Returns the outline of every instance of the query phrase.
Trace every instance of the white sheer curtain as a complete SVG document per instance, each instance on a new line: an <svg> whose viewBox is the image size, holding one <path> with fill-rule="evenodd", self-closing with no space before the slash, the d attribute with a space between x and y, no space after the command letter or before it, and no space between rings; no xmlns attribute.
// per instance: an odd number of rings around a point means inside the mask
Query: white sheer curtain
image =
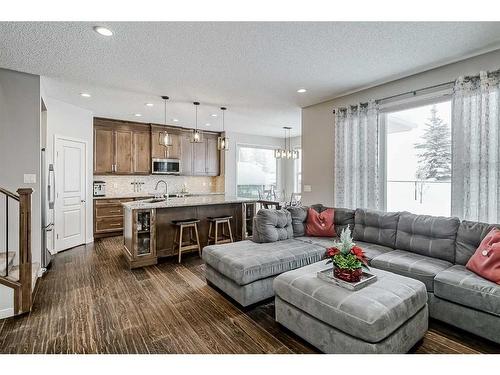
<svg viewBox="0 0 500 375"><path fill-rule="evenodd" d="M334 194L335 207L381 209L382 204L380 194L381 190L379 176L379 144L380 136L378 116L378 107L374 101L370 101L367 105L360 105L337 109L335 115L335 133Z"/></svg>
<svg viewBox="0 0 500 375"><path fill-rule="evenodd" d="M463 219L493 223L499 223L500 201L500 134L499 130L500 124L499 108L500 100L500 70L492 73L481 72L479 76L466 78L460 77L455 84L452 107L452 214Z"/></svg>

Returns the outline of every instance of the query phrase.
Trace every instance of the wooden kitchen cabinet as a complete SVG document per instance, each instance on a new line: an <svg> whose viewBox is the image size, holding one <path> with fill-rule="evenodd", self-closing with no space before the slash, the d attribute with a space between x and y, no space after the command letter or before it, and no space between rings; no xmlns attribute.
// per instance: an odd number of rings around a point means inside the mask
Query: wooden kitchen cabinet
<svg viewBox="0 0 500 375"><path fill-rule="evenodd" d="M141 124L122 121L96 118L94 121L94 174L118 174L125 175L150 174L151 161L150 126L146 124Z"/></svg>
<svg viewBox="0 0 500 375"><path fill-rule="evenodd" d="M193 143L190 142L190 133L186 132L182 132L180 136L181 156L181 161L180 165L181 171L181 175L189 176L193 175Z"/></svg>
<svg viewBox="0 0 500 375"><path fill-rule="evenodd" d="M197 143L191 143L191 130L169 126L164 126L101 118L94 118L94 175L106 175L110 174L129 175L151 175L151 158L166 159L179 159L181 176L219 176L221 172L221 152L217 150L217 138L220 133L208 132L203 132L203 142ZM159 144L159 138L164 129L168 131L172 138L172 146L167 148Z"/></svg>
<svg viewBox="0 0 500 375"><path fill-rule="evenodd" d="M104 128L94 128L94 174L104 174L113 173L114 167L114 134L112 129Z"/></svg>
<svg viewBox="0 0 500 375"><path fill-rule="evenodd" d="M176 129L163 126L151 125L151 157L161 159L181 159L181 135ZM159 141L161 133L167 130L171 136L172 140L172 146L168 147L160 145Z"/></svg>
<svg viewBox="0 0 500 375"><path fill-rule="evenodd" d="M217 147L217 135L210 133L204 133L203 142L193 144L193 175L200 176L217 176L220 172L220 153Z"/></svg>
<svg viewBox="0 0 500 375"><path fill-rule="evenodd" d="M121 130L117 129L119 130L114 130L115 138L115 165L114 172L120 174L131 174L133 169L132 151L133 145L133 132L128 130Z"/></svg>
<svg viewBox="0 0 500 375"><path fill-rule="evenodd" d="M218 176L220 173L220 152L217 148L217 144L218 136L213 134L211 134L206 136L206 175L211 176Z"/></svg>
<svg viewBox="0 0 500 375"><path fill-rule="evenodd" d="M133 199L94 199L94 238L121 235L123 230L123 208L122 203L133 201Z"/></svg>
<svg viewBox="0 0 500 375"><path fill-rule="evenodd" d="M193 175L202 176L206 175L206 158L207 146L206 139L203 139L203 141L198 143L193 143Z"/></svg>
<svg viewBox="0 0 500 375"><path fill-rule="evenodd" d="M141 132L137 131L133 133L133 152L132 156L133 164L133 170L134 174L150 174L151 170L151 159L150 155L151 145L151 138L149 132Z"/></svg>

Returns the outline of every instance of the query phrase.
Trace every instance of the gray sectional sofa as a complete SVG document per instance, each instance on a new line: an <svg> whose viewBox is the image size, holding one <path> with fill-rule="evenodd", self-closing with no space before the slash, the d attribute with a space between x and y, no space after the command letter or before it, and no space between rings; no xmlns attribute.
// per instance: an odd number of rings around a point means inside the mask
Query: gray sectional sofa
<svg viewBox="0 0 500 375"><path fill-rule="evenodd" d="M424 284L427 291L429 316L440 320L500 344L500 286L477 275L465 268L465 265L487 233L496 225L466 221L461 221L457 218L417 215L407 212L388 213L361 209L352 210L337 208L335 212L335 224L337 235L347 224L352 228L355 243L364 249L371 267L417 280ZM273 218L273 211L260 210L256 217L259 225L257 237L260 243L252 241L243 241L230 244L206 246L203 250L203 258L206 264L206 279L242 305L247 306L272 297L275 293L273 286L274 279L281 274L321 261L326 248L331 246L335 238L304 237L304 224L307 214L306 208L292 208L280 213L280 219ZM316 204L315 209L320 211L325 208Z"/></svg>

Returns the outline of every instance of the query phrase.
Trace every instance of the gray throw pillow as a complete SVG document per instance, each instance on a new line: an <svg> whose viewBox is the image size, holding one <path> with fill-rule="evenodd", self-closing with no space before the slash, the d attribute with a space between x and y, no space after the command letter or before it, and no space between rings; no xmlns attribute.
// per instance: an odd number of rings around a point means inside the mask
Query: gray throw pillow
<svg viewBox="0 0 500 375"><path fill-rule="evenodd" d="M253 234L252 241L259 243L263 243L274 242L291 238L293 238L292 220L290 212L285 209L280 210L268 209L260 209L254 218Z"/></svg>

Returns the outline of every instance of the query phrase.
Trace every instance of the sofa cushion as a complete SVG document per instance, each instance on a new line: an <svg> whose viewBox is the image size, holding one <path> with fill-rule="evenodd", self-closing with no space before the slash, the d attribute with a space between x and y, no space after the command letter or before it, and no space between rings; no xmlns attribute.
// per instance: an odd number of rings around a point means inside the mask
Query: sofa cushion
<svg viewBox="0 0 500 375"><path fill-rule="evenodd" d="M260 209L255 216L253 223L254 223L252 240L255 242L262 243L274 242L283 240L293 238L292 220L290 212L286 210L264 209Z"/></svg>
<svg viewBox="0 0 500 375"><path fill-rule="evenodd" d="M248 240L231 243L227 244L206 246L203 250L202 255L203 260L214 269L235 282L240 285L245 285L254 281L279 274L323 259L325 252L323 247L293 239L280 241L271 243L258 243Z"/></svg>
<svg viewBox="0 0 500 375"><path fill-rule="evenodd" d="M364 209L356 209L355 214L355 222L353 234L354 241L361 241L394 248L396 239L396 234L398 223L399 213L395 212L386 212Z"/></svg>
<svg viewBox="0 0 500 375"><path fill-rule="evenodd" d="M351 209L341 208L334 208L335 213L334 217L334 221L335 229L337 236L340 236L342 230L349 226L352 231L355 223L355 211Z"/></svg>
<svg viewBox="0 0 500 375"><path fill-rule="evenodd" d="M372 260L380 255L394 251L392 248L380 245L370 243L361 241L355 241L355 244L363 249L364 253L369 262L373 261Z"/></svg>
<svg viewBox="0 0 500 375"><path fill-rule="evenodd" d="M340 240L339 239L338 237L320 237L308 236L304 236L302 237L296 237L295 239L303 242L317 245L322 247L325 249L332 247L336 241Z"/></svg>
<svg viewBox="0 0 500 375"><path fill-rule="evenodd" d="M316 277L318 271L331 268L324 260L317 263L279 275L274 281L274 287L275 293L279 298L319 320L350 335L368 342L379 342L388 336L417 313L426 305L427 297L425 286L419 281L397 275L392 273L374 269L372 270L377 276L377 281L355 292L332 284Z"/></svg>
<svg viewBox="0 0 500 375"><path fill-rule="evenodd" d="M401 250L405 250L422 255L448 261L453 263L455 259L455 243L457 231L460 224L459 219L454 217L444 217L412 214L408 212L401 212L397 229L396 243L395 247Z"/></svg>
<svg viewBox="0 0 500 375"><path fill-rule="evenodd" d="M440 272L452 266L452 263L439 259L429 257L401 250L395 250L378 256L371 261L371 266L380 269L393 272L398 274L416 279L421 281L425 284L428 291L432 293L434 286L434 277Z"/></svg>
<svg viewBox="0 0 500 375"><path fill-rule="evenodd" d="M468 270L462 265L454 265L454 266L438 273L434 281L434 294L440 298L479 310L500 316L500 285L494 283L483 278Z"/></svg>
<svg viewBox="0 0 500 375"><path fill-rule="evenodd" d="M300 237L305 235L305 222L307 218L307 212L308 208L303 206L299 207L287 207L287 210L291 213L292 225L293 233L294 237Z"/></svg>
<svg viewBox="0 0 500 375"><path fill-rule="evenodd" d="M500 224L488 224L479 222L467 221L462 221L459 226L456 239L456 252L455 263L461 265L466 265L471 256L472 256L485 236L494 228L500 228Z"/></svg>

